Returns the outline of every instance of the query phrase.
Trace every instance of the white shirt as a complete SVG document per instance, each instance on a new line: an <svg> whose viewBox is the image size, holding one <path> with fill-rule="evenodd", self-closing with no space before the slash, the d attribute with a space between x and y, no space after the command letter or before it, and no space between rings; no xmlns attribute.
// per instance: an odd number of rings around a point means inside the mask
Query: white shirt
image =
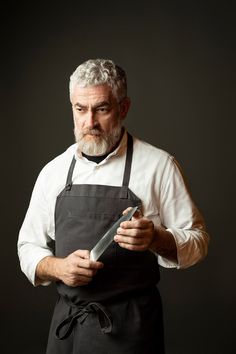
<svg viewBox="0 0 236 354"><path fill-rule="evenodd" d="M160 265L167 268L173 267L180 268L187 268L204 258L207 253L209 237L205 229L203 218L194 204L185 183L179 166L174 157L164 151L134 137L133 156L129 187L142 201L142 211L144 216L152 220L155 226L161 225L171 232L176 242L178 263L175 263L157 255L157 260ZM72 158L76 156L76 162L72 180L74 184L98 184L113 186L122 186L126 154L127 133L125 133L118 148L110 154L99 164L89 161L78 152L76 144L72 145L63 153L48 163L40 173L35 184L27 213L19 233L18 246L18 253L22 270L31 282L35 285L35 272L38 262L45 257L53 255L52 251L47 244L50 239L55 239L54 213L57 195L64 189L69 168Z"/></svg>

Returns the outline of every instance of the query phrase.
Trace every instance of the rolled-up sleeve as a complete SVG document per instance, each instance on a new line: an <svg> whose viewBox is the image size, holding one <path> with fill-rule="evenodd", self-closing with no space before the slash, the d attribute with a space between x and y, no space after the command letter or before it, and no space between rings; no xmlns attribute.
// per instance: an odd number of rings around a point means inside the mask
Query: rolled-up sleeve
<svg viewBox="0 0 236 354"><path fill-rule="evenodd" d="M160 216L162 224L173 236L176 243L178 264L175 263L162 257L158 256L159 264L165 267L187 268L204 259L208 251L209 238L202 215L194 203L191 196L181 169L178 163L173 157L169 157L168 163L165 170L162 180L161 188L160 211Z"/></svg>
<svg viewBox="0 0 236 354"><path fill-rule="evenodd" d="M44 171L42 170L38 177L33 190L29 206L19 233L18 243L17 245L20 264L22 270L32 284L35 285L35 272L38 262L45 257L54 255L52 249L48 246L48 242L51 240L49 236L50 220L50 213L49 213L47 200L44 189ZM47 285L48 283L43 284Z"/></svg>

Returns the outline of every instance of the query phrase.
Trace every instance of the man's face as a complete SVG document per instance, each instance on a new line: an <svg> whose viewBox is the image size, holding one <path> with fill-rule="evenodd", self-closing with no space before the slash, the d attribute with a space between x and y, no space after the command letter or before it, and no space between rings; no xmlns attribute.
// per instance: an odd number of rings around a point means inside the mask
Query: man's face
<svg viewBox="0 0 236 354"><path fill-rule="evenodd" d="M121 122L125 117L128 111L129 105L129 99L126 98L119 103L113 94L111 88L107 85L99 85L97 86L91 86L83 88L78 86L76 86L72 95L71 99L74 121L74 129L76 141L78 144L78 149L88 155L102 155L109 152L119 140L121 132Z"/></svg>

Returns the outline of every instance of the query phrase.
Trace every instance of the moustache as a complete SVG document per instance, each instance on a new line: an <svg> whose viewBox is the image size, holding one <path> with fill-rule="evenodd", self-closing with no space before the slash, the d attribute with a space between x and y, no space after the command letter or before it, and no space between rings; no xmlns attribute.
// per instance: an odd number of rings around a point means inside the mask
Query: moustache
<svg viewBox="0 0 236 354"><path fill-rule="evenodd" d="M81 131L83 132L81 132L83 136L88 135L99 136L103 134L103 131L99 128L87 128L83 130Z"/></svg>

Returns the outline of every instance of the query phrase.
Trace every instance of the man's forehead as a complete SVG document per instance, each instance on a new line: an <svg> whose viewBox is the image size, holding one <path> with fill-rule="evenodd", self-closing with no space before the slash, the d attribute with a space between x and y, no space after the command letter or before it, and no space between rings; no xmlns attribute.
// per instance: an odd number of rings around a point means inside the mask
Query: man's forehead
<svg viewBox="0 0 236 354"><path fill-rule="evenodd" d="M109 86L104 84L104 85L89 86L85 87L81 87L77 85L74 90L72 97L73 100L93 101L101 101L99 100L106 101L111 101L114 96L110 87Z"/></svg>

